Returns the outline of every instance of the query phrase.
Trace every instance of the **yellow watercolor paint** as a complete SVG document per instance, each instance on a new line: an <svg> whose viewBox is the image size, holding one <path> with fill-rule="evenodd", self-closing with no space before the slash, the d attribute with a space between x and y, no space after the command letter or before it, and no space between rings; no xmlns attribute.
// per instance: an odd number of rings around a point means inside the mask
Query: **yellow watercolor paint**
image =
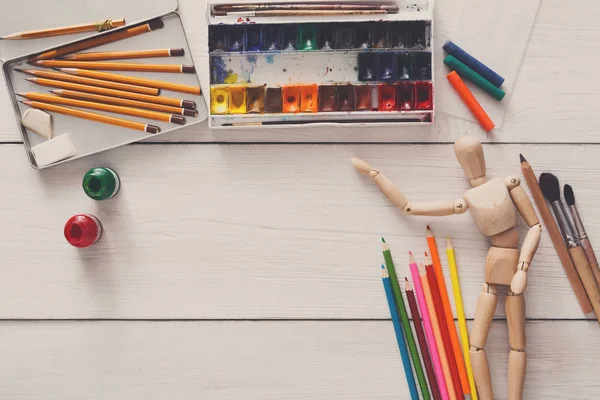
<svg viewBox="0 0 600 400"><path fill-rule="evenodd" d="M224 81L225 84L234 84L238 82L238 74L231 72L233 71L228 71L228 74Z"/></svg>
<svg viewBox="0 0 600 400"><path fill-rule="evenodd" d="M216 114L228 114L229 94L227 88L219 87L212 87L211 90L211 113Z"/></svg>
<svg viewBox="0 0 600 400"><path fill-rule="evenodd" d="M246 87L234 86L229 88L229 114L247 114L247 107L246 103L247 95Z"/></svg>

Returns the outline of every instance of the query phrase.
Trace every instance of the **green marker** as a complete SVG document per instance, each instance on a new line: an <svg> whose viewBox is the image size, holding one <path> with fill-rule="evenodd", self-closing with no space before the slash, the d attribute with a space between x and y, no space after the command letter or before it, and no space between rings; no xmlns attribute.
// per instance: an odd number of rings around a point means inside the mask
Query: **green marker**
<svg viewBox="0 0 600 400"><path fill-rule="evenodd" d="M119 190L120 186L120 180L116 172L109 168L103 167L97 167L89 170L84 176L82 186L85 193L91 198L95 200L102 200L109 199L115 196Z"/></svg>
<svg viewBox="0 0 600 400"><path fill-rule="evenodd" d="M444 60L444 64L454 70L464 79L470 81L490 95L494 98L499 101L503 99L506 93L501 89L497 87L466 65L452 55L447 55Z"/></svg>
<svg viewBox="0 0 600 400"><path fill-rule="evenodd" d="M382 248L384 258L396 304L401 321L403 331L406 338L416 374L417 376L422 395L424 400L429 400L431 399L424 373L415 342L404 301L398 282L397 276L391 254L390 250L383 237L382 238L383 243Z"/></svg>

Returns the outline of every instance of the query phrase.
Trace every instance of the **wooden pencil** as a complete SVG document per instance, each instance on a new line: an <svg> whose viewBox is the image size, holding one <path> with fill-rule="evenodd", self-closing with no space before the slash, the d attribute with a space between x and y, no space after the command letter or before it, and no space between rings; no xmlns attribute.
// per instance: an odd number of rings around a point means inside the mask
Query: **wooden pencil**
<svg viewBox="0 0 600 400"><path fill-rule="evenodd" d="M455 394L457 398L462 398L463 396L460 380L450 337L445 319L442 302L435 272L429 256L425 253L426 257L425 266L427 273L427 277L432 296L434 307L435 305L436 314L439 324L446 355L451 374Z"/></svg>
<svg viewBox="0 0 600 400"><path fill-rule="evenodd" d="M21 40L43 38L47 37L95 31L101 32L125 25L125 19L107 19L91 23L70 26L45 29L22 32L11 34L0 38L0 40Z"/></svg>
<svg viewBox="0 0 600 400"><path fill-rule="evenodd" d="M452 281L453 291L461 340L467 375L471 392L471 396L472 400L478 400L477 390L475 385L472 367L470 357L470 344L468 336L468 331L464 311L457 267L454 249L448 236L446 244L446 250L449 266Z"/></svg>
<svg viewBox="0 0 600 400"><path fill-rule="evenodd" d="M53 59L49 60L30 61L30 64L46 68L75 68L97 70L131 71L142 72L175 73L195 73L195 68L194 66L170 64L149 64L137 63L88 61L80 61L58 60Z"/></svg>
<svg viewBox="0 0 600 400"><path fill-rule="evenodd" d="M73 75L52 71L32 69L22 69L16 68L13 70L33 76L44 78L76 83L93 86L101 87L118 90L126 91L154 96L159 95L161 89L109 81L97 79L81 77Z"/></svg>
<svg viewBox="0 0 600 400"><path fill-rule="evenodd" d="M394 297L393 290L391 286L388 272L384 265L382 265L382 280L395 333L397 342L401 356L409 390L412 400L419 400L419 398L407 348L406 347L405 339L401 325Z"/></svg>
<svg viewBox="0 0 600 400"><path fill-rule="evenodd" d="M185 118L180 115L174 115L153 111L129 107L125 107L87 101L79 100L39 93L30 92L28 93L17 93L17 96L23 97L32 100L47 103L58 104L75 107L92 109L102 111L156 120L173 123L181 125L185 124Z"/></svg>
<svg viewBox="0 0 600 400"><path fill-rule="evenodd" d="M413 323L417 337L417 341L420 349L428 379L433 399L441 399L441 397L438 385L434 371L430 353L428 349L424 331L415 296L413 289L406 277L405 278L405 291L411 312Z"/></svg>
<svg viewBox="0 0 600 400"><path fill-rule="evenodd" d="M174 107L160 104L139 101L90 93L69 90L61 89L50 90L51 93L64 97L74 99L83 100L101 103L152 110L166 113L186 116L197 117L198 113L197 110L186 109L178 107Z"/></svg>
<svg viewBox="0 0 600 400"><path fill-rule="evenodd" d="M192 100L184 100L159 96L152 96L129 92L79 84L42 78L27 78L26 80L42 86L80 91L104 95L154 103L167 105L175 107L180 107L188 109L196 109L196 104Z"/></svg>
<svg viewBox="0 0 600 400"><path fill-rule="evenodd" d="M46 111L72 116L78 118L85 119L97 122L114 125L122 127L154 134L160 132L160 128L156 126L104 115L94 113L41 102L27 100L19 101L19 102L34 108Z"/></svg>
<svg viewBox="0 0 600 400"><path fill-rule="evenodd" d="M535 174L531 166L520 153L521 168L523 175L545 225L552 242L562 264L563 268L582 310L584 314L590 313L593 309L571 258L564 244L562 235L551 213L540 187Z"/></svg>
<svg viewBox="0 0 600 400"><path fill-rule="evenodd" d="M399 285L395 268L389 247L382 237L382 250L384 258L395 300L398 312L406 339L419 384L421 390L421 394L425 400L429 400L430 396L419 355L416 346L413 334L410 325L406 308Z"/></svg>
<svg viewBox="0 0 600 400"><path fill-rule="evenodd" d="M465 365L464 358L461 351L460 342L459 342L451 306L449 296L444 277L435 237L433 234L429 225L427 225L426 232L427 240L430 251L441 300L450 339L460 381L463 395L471 392Z"/></svg>
<svg viewBox="0 0 600 400"><path fill-rule="evenodd" d="M441 364L447 389L448 396L450 400L462 399L462 393L457 398L457 393L460 393L460 389L456 390L454 386L454 382L448 356L445 349L444 340L441 329L443 325L437 316L437 312L433 298L433 294L429 283L428 272L423 264L419 263L418 270L425 300L436 344L439 354Z"/></svg>
<svg viewBox="0 0 600 400"><path fill-rule="evenodd" d="M135 77L124 75L97 71L71 68L61 68L60 71L69 74L86 77L106 80L131 84L142 86L156 87L161 89L197 95L201 95L201 88L198 86L187 85L168 82L157 80Z"/></svg>
<svg viewBox="0 0 600 400"><path fill-rule="evenodd" d="M389 4L349 3L350 4L336 3L279 3L243 4L216 4L212 10L222 12L242 11L261 10L303 10L305 9L312 10L383 10L395 12L399 11L399 7Z"/></svg>
<svg viewBox="0 0 600 400"><path fill-rule="evenodd" d="M162 49L146 50L124 51L87 52L65 55L62 59L74 61L96 61L109 60L128 59L147 58L178 57L182 56L186 53L183 48L179 48L175 49Z"/></svg>
<svg viewBox="0 0 600 400"><path fill-rule="evenodd" d="M164 23L160 18L156 18L146 23L133 27L115 32L111 32L101 36L96 37L59 47L57 49L51 50L29 58L28 61L44 60L62 57L62 56L96 47L128 38L159 29L164 28Z"/></svg>

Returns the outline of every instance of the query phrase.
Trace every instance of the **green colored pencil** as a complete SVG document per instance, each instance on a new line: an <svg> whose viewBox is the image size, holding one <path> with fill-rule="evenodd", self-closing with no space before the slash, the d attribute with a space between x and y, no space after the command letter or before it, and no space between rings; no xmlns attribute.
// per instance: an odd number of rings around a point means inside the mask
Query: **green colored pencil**
<svg viewBox="0 0 600 400"><path fill-rule="evenodd" d="M406 308L400 288L390 250L384 238L382 236L382 249L385 262L389 275L389 280L391 284L396 304L401 321L403 330L407 341L413 364L417 377L421 391L424 400L430 400L430 395L424 373L415 342L412 330L410 325Z"/></svg>

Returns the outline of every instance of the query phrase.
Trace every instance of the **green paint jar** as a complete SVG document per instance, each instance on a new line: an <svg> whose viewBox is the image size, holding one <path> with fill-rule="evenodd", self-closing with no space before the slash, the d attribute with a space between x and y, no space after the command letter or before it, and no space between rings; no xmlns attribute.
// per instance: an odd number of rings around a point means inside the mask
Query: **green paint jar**
<svg viewBox="0 0 600 400"><path fill-rule="evenodd" d="M109 168L103 167L91 168L84 176L82 184L83 189L87 196L95 200L102 200L109 199L115 196L119 190L120 186L120 180L116 172Z"/></svg>

